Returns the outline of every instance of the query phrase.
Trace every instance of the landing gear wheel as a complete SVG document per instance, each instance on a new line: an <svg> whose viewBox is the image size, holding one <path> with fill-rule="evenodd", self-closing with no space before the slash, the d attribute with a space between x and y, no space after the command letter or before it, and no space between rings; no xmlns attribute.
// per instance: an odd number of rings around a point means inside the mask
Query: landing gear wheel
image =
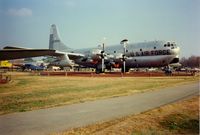
<svg viewBox="0 0 200 135"><path fill-rule="evenodd" d="M102 64L98 64L96 67L96 74L103 73L105 72L105 68L104 69L102 72ZM105 65L103 66L105 67Z"/></svg>
<svg viewBox="0 0 200 135"><path fill-rule="evenodd" d="M127 68L125 68L125 73L129 72L130 68L125 67ZM124 73L124 67L122 67L121 70L122 73Z"/></svg>

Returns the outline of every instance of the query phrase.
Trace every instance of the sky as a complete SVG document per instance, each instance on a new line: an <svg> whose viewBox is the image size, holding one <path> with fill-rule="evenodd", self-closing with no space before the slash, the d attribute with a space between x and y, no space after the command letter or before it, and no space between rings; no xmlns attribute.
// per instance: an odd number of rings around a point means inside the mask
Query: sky
<svg viewBox="0 0 200 135"><path fill-rule="evenodd" d="M68 47L76 49L94 47L96 47L103 42L108 46L110 45L119 44L122 39L127 38L130 43L159 40L172 41L176 42L181 48L181 56L188 57L192 55L200 55L200 0L0 0L0 47L8 45L14 45L19 47L38 48L48 48L50 28L51 24L55 24L58 28L62 40Z"/></svg>

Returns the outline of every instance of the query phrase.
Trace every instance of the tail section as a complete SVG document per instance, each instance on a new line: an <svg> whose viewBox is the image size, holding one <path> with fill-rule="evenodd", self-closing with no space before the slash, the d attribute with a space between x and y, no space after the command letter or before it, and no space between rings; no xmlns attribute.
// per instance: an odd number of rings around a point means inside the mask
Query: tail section
<svg viewBox="0 0 200 135"><path fill-rule="evenodd" d="M52 24L51 27L50 31L49 44L49 49L52 49L64 52L69 52L70 48L65 45L65 44L61 42L59 35L59 33L55 24Z"/></svg>

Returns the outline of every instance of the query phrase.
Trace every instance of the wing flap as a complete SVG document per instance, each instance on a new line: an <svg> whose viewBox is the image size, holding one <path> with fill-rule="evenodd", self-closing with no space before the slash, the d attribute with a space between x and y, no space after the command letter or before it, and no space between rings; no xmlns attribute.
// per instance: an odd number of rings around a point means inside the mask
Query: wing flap
<svg viewBox="0 0 200 135"><path fill-rule="evenodd" d="M69 59L74 60L79 59L84 57L85 55L77 53L67 53L69 58Z"/></svg>
<svg viewBox="0 0 200 135"><path fill-rule="evenodd" d="M68 55L69 59L71 60L75 60L86 56L83 54L77 53L63 52L57 51L53 54L51 55L54 56L59 56L57 57L64 55Z"/></svg>

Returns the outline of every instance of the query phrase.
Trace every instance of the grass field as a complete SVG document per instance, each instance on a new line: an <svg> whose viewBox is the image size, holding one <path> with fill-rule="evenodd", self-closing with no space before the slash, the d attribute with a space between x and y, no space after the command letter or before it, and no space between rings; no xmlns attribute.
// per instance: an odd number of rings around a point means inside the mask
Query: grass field
<svg viewBox="0 0 200 135"><path fill-rule="evenodd" d="M193 97L193 98L168 105L146 112L136 115L132 115L117 119L105 122L95 124L84 127L77 128L73 129L60 133L55 133L51 135L88 135L92 134L99 135L113 135L117 134L124 135L181 135L199 135L199 97Z"/></svg>
<svg viewBox="0 0 200 135"><path fill-rule="evenodd" d="M3 114L15 112L20 112L32 110L37 109L63 105L76 103L105 98L120 96L128 95L133 94L139 92L143 92L148 90L152 90L158 88L166 87L183 83L198 81L198 77L171 77L151 78L147 77L147 78L142 77L132 78L112 78L78 77L44 77L32 75L20 75L12 75L12 81L7 84L0 85L0 114Z"/></svg>

